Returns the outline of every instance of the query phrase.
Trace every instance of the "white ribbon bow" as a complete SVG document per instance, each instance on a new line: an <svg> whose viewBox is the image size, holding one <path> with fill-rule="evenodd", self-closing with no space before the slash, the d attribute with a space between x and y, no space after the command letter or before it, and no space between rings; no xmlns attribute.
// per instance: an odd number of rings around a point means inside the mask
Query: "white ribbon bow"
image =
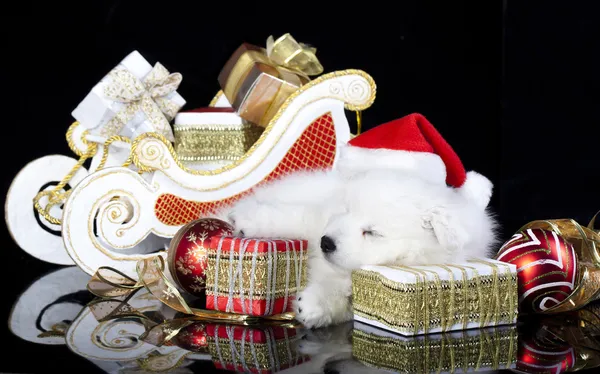
<svg viewBox="0 0 600 374"><path fill-rule="evenodd" d="M142 81L125 68L118 66L108 74L113 80L103 88L105 96L117 102L126 104L101 130L102 135L109 137L120 133L124 126L128 123L141 111L157 132L166 137L169 141L174 142L174 137L170 122L182 107L166 97L166 96L177 90L182 80L182 76L179 72L170 74L163 65L157 63L146 77Z"/></svg>

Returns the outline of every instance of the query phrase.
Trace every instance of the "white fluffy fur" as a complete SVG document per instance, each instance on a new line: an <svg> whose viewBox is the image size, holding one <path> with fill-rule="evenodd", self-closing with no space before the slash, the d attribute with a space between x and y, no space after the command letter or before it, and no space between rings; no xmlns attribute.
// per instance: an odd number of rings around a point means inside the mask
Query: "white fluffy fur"
<svg viewBox="0 0 600 374"><path fill-rule="evenodd" d="M484 177L471 171L466 189L454 189L438 183L432 183L409 173L387 169L376 170L351 172L321 171L298 173L256 189L254 193L219 213L219 217L229 221L235 226L237 233L248 237L303 238L309 240L308 285L298 296L295 308L298 319L307 327L311 328L337 324L352 319L350 271L365 265L394 264L414 265L432 263L457 262L472 256L487 256L495 242L495 221L486 209L493 185ZM322 236L329 236L336 244L336 250L326 255L321 251L320 245Z"/></svg>

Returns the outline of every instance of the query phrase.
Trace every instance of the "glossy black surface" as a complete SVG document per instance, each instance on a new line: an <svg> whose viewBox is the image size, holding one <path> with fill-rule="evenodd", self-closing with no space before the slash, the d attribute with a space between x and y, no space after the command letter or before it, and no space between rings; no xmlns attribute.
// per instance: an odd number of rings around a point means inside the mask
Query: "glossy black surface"
<svg viewBox="0 0 600 374"><path fill-rule="evenodd" d="M72 121L71 111L103 75L135 48L151 61L158 61L185 77L179 92L187 99L189 109L206 105L219 88L216 77L227 58L243 40L262 45L268 36L291 32L297 39L317 46L317 55L327 71L358 67L372 75L378 86L376 103L363 114L364 130L412 112L424 113L458 152L466 167L487 175L496 185L491 207L502 223L501 237L506 240L521 225L533 219L570 217L585 223L600 207L596 183L598 171L597 144L600 134L597 92L600 85L598 43L600 34L596 2L537 1L465 1L437 2L410 0L388 4L371 2L362 6L346 3L311 4L307 11L260 3L166 1L111 1L64 3L51 2L19 2L6 5L2 13L3 54L2 61L3 102L2 187L5 193L13 177L27 162L48 154L71 155L63 136ZM27 342L16 336L3 323L1 373L38 373L53 368L60 372L103 372L96 366L63 345L52 346ZM17 247L2 224L2 303L0 319L6 321L19 296L38 278L60 268L31 258ZM311 334L312 339L326 343L334 351L344 346L326 332ZM196 372L207 372L213 365L207 361L197 361L189 367ZM333 355L326 369L330 373L348 357ZM76 307L87 298L79 293L69 305ZM353 115L348 116L354 129Z"/></svg>
<svg viewBox="0 0 600 374"><path fill-rule="evenodd" d="M46 274L32 283L14 301L8 321L11 336L7 336L5 348L20 352L19 356L3 356L12 361L12 372L42 372L46 365L41 359L48 359L63 372L105 372L110 373L160 370L175 373L214 372L253 371L257 368L268 373L381 373L391 370L401 372L459 372L465 369L484 373L518 371L523 373L590 371L600 368L600 304L596 303L578 311L557 316L538 316L523 318L515 325L417 336L403 336L385 331L354 321L325 328L309 330L295 324L255 324L246 326L193 320L168 308L142 288L123 299L96 299L86 289L88 276L76 267L61 267ZM162 334L172 334L165 339Z"/></svg>

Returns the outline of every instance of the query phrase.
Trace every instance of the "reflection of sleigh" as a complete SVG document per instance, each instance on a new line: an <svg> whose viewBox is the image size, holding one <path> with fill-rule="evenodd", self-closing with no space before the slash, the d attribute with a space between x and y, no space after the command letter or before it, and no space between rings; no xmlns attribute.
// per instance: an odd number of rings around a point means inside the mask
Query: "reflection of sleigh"
<svg viewBox="0 0 600 374"><path fill-rule="evenodd" d="M375 99L375 85L372 79L362 71L346 70L324 75L312 81L290 96L271 121L259 139L241 159L215 170L192 170L184 166L177 158L170 143L161 136L154 133L143 134L134 140L132 146L132 158L139 172L123 167L106 168L89 175L74 188L64 207L62 227L62 234L66 249L75 262L87 273L93 274L99 266L110 266L134 276L136 260L156 255L156 250L164 249L165 239L172 238L182 225L201 216L209 216L217 209L232 203L251 191L256 186L295 171L308 168L332 168L337 159L337 147L350 139L350 131L344 108L359 111L368 108ZM154 172L149 183L141 176L140 172Z"/></svg>

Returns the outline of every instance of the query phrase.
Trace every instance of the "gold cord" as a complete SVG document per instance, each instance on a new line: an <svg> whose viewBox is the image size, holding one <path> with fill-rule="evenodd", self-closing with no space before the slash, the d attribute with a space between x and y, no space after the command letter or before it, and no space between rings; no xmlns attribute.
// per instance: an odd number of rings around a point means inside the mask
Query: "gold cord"
<svg viewBox="0 0 600 374"><path fill-rule="evenodd" d="M362 111L358 110L357 112L356 110L357 129L357 131L356 135L360 135L362 130Z"/></svg>
<svg viewBox="0 0 600 374"><path fill-rule="evenodd" d="M88 159L94 157L98 149L98 143L90 142L86 139L88 132L86 129L82 134L82 141L87 147L86 152L81 152L74 143L72 135L78 123L76 120L69 128L66 135L67 141L70 149L80 157L77 163L61 181L60 183L51 190L40 191L33 199L34 207L38 213L51 223L57 225L61 225L61 220L51 215L50 210L53 206L64 203L70 194L71 190L64 192L58 192L64 188ZM131 144L131 140L125 136L113 135L104 142L104 146L102 158L96 170L104 168L108 158L108 151L111 144L116 141L121 141ZM41 206L40 201L44 196L48 196L48 202L45 208ZM128 167L132 162L131 152L122 167Z"/></svg>
<svg viewBox="0 0 600 374"><path fill-rule="evenodd" d="M106 140L104 144L103 153L101 160L97 168L99 170L105 167L106 162L108 158L109 150L109 146L116 141L119 141L131 144L131 139L127 137L118 135L113 135ZM131 165L132 161L131 151L127 158L122 166L125 167Z"/></svg>

